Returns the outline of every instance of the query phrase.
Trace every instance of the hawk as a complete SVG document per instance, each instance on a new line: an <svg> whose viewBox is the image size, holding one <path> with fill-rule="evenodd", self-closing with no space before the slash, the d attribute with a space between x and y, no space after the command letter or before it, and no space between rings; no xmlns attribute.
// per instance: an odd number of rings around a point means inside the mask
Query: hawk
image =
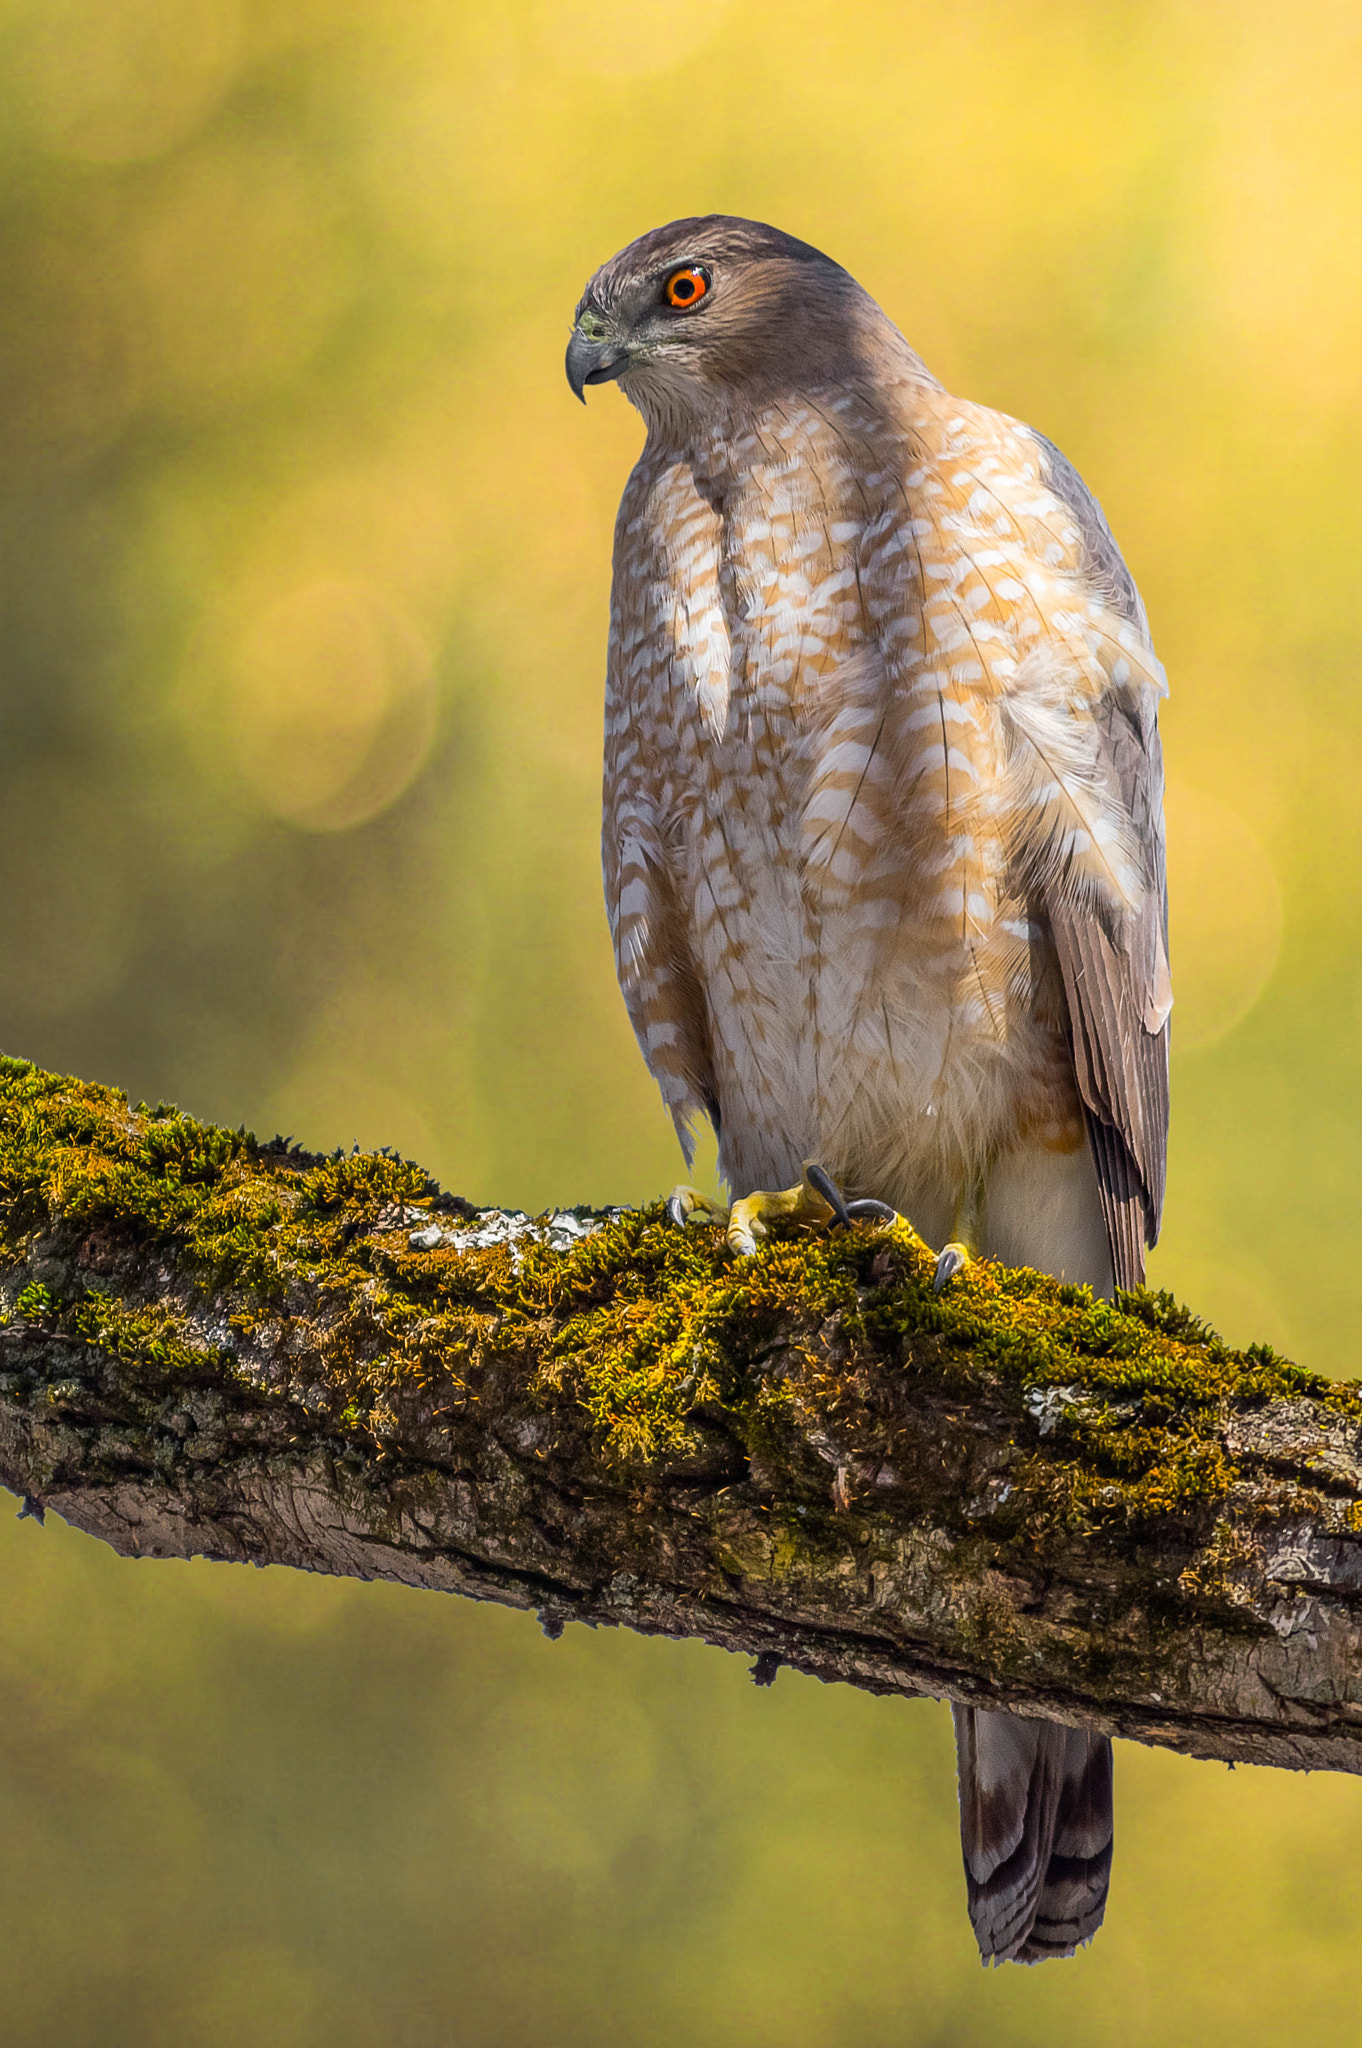
<svg viewBox="0 0 1362 2048"><path fill-rule="evenodd" d="M1169 983L1158 701L1165 688L1140 598L1096 501L1055 445L1019 421L949 394L854 278L814 248L766 225L709 215L646 233L597 270L577 308L566 363L572 389L617 380L648 428L616 522L606 701L603 864L618 973L633 1026L687 1151L697 1118L713 1122L731 1211L683 1187L670 1204L678 1220L718 1215L736 1252L750 1254L772 1215L828 1221L848 1197L906 1214L940 1253L939 1286L974 1252L1089 1285L1102 1296L1139 1283L1159 1223L1167 1148ZM971 1918L986 1961L1068 1955L1098 1928L1105 1904L1113 1839L1109 1740L1035 1718L956 1709L963 1845Z"/></svg>

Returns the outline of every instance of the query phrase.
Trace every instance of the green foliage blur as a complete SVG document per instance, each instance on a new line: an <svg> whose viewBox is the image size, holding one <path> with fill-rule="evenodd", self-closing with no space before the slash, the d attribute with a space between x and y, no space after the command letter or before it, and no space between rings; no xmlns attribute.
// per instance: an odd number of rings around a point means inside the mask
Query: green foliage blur
<svg viewBox="0 0 1362 2048"><path fill-rule="evenodd" d="M394 1143L465 1194L523 1205L654 1196L676 1176L677 1152L615 992L597 880L599 706L613 509L641 430L616 391L573 405L560 368L573 303L596 263L649 225L711 208L769 219L835 254L875 294L947 383L1043 427L1098 491L1145 594L1166 668L1176 1011L1171 1199L1154 1273L1240 1342L1263 1337L1318 1370L1357 1373L1359 1312L1359 544L1362 540L1362 16L1335 1L864 0L857 8L713 0L0 0L0 881L6 913L0 1039L7 1051L312 1146ZM1344 2034L1356 2013L1361 1795L1354 1781L1238 1772L1122 1748L1110 1924L1075 1964L981 1974L966 1925L945 1710L845 1695L784 1674L768 1694L716 1651L570 1632L551 1646L528 1617L272 1571L122 1562L50 1521L0 1527L1 2040L38 2048L520 2048L520 2043L837 2048L1269 2042Z"/></svg>

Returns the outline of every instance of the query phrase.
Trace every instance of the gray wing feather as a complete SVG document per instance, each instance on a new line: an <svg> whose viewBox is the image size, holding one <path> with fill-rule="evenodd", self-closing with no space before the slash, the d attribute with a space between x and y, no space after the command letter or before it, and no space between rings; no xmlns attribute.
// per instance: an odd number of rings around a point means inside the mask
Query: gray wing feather
<svg viewBox="0 0 1362 2048"><path fill-rule="evenodd" d="M1145 867L1146 897L1140 912L1114 933L1054 892L1046 902L1065 991L1076 1067L1118 1286L1131 1287L1143 1280L1145 1249L1157 1240L1164 1193L1169 1105L1168 1056L1167 886L1163 814L1163 767L1156 712L1148 691L1137 694L1113 689L1095 711L1104 760L1132 825ZM1087 574L1112 607L1150 642L1143 603L1097 501L1055 444L1035 433L1047 483L1072 514L1082 534Z"/></svg>

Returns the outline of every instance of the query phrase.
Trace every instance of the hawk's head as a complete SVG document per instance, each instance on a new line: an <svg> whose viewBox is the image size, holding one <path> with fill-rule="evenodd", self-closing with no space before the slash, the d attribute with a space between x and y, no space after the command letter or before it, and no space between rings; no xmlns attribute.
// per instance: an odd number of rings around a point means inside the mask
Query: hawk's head
<svg viewBox="0 0 1362 2048"><path fill-rule="evenodd" d="M617 380L650 422L670 416L695 417L738 388L771 390L840 357L844 369L851 346L852 309L871 304L845 271L809 245L767 225L715 214L678 221L644 235L607 262L592 278L576 310L566 363L569 385L583 401L585 385Z"/></svg>

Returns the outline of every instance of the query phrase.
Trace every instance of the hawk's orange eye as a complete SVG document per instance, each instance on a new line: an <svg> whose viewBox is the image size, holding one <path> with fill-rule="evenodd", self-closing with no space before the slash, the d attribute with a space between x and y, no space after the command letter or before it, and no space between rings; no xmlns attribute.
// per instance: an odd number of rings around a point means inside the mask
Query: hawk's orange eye
<svg viewBox="0 0 1362 2048"><path fill-rule="evenodd" d="M667 280L665 287L666 302L673 308L686 309L698 303L707 293L711 287L708 272L698 266L690 266L673 273Z"/></svg>

